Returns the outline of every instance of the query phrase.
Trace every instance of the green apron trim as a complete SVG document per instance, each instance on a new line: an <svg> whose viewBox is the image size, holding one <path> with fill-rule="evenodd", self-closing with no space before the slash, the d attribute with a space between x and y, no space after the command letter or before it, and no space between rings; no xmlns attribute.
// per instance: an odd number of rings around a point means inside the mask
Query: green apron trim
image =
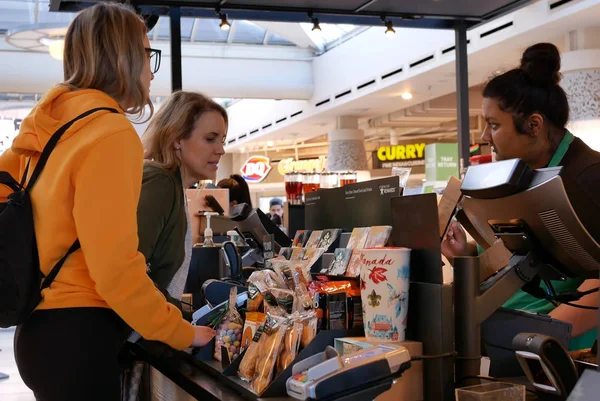
<svg viewBox="0 0 600 401"><path fill-rule="evenodd" d="M533 312L548 314L555 308L553 304L546 300L536 298L522 290L518 291L502 306L511 309L518 309ZM574 135L567 130L556 151L547 167L558 167L562 161L574 139ZM579 349L590 348L596 338L597 328L589 332L571 340L569 349ZM565 281L552 281L553 287L557 293L576 290L584 280L577 278L572 278ZM542 282L541 287L548 293L546 285ZM481 254L484 250L478 245L478 250Z"/></svg>
<svg viewBox="0 0 600 401"><path fill-rule="evenodd" d="M555 167L559 166L574 139L574 135L567 130L556 151L547 167Z"/></svg>

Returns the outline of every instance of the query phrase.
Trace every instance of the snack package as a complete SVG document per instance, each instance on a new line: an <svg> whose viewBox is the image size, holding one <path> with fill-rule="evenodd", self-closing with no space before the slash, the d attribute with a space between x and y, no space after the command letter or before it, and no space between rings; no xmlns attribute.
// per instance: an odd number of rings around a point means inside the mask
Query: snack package
<svg viewBox="0 0 600 401"><path fill-rule="evenodd" d="M221 361L221 346L225 346L228 351L230 361L232 361L239 356L242 336L243 321L236 308L237 292L237 287L232 287L230 291L229 304L228 308L219 322L215 327L216 333L214 358L219 361Z"/></svg>
<svg viewBox="0 0 600 401"><path fill-rule="evenodd" d="M302 336L304 325L299 321L295 321L286 331L279 357L278 356L277 372L277 376L288 367L293 362L297 355L299 350L301 336Z"/></svg>
<svg viewBox="0 0 600 401"><path fill-rule="evenodd" d="M358 286L349 281L312 281L309 286L309 290L314 301L318 320L317 327L322 330L337 329L347 329L349 320L347 299L350 292L358 290Z"/></svg>
<svg viewBox="0 0 600 401"><path fill-rule="evenodd" d="M294 291L287 289L274 288L269 290L270 297L266 296L265 299L269 298L269 302L268 302L271 306L275 306L275 304L284 310L286 314L291 314L295 309L295 299L296 299Z"/></svg>
<svg viewBox="0 0 600 401"><path fill-rule="evenodd" d="M263 269L265 270L256 271L249 277L248 282L249 286L254 286L264 297L269 288L287 288L283 280L279 278L277 274L273 270Z"/></svg>
<svg viewBox="0 0 600 401"><path fill-rule="evenodd" d="M264 299L263 295L259 292L257 290L253 297L250 294L250 288L249 290L249 297L247 301L247 311L250 312L259 312L261 309Z"/></svg>
<svg viewBox="0 0 600 401"><path fill-rule="evenodd" d="M293 267L295 263L288 261L273 261L273 267L279 278L285 282L287 288L295 293L302 308L307 309L312 306L312 298L309 293L305 283L306 279L304 275L302 262L297 262L295 265L300 267L296 269Z"/></svg>
<svg viewBox="0 0 600 401"><path fill-rule="evenodd" d="M266 330L270 333L282 323L283 319L267 315L265 323L258 328L250 344L247 349L239 366L238 373L239 378L245 381L250 382L254 379L256 371L258 358L262 349L264 349L268 335L263 336L264 331Z"/></svg>
<svg viewBox="0 0 600 401"><path fill-rule="evenodd" d="M300 341L300 345L303 350L310 342L316 337L317 331L318 319L315 313L312 312L302 320L303 329Z"/></svg>
<svg viewBox="0 0 600 401"><path fill-rule="evenodd" d="M241 348L240 352L243 352L243 350L247 349L252 342L254 337L258 331L260 327L264 325L267 317L267 315L262 313L256 312L246 312L246 320L244 326L241 343Z"/></svg>
<svg viewBox="0 0 600 401"><path fill-rule="evenodd" d="M259 343L259 350L258 357L256 361L256 373L252 383L252 388L255 393L259 395L263 393L265 389L269 386L272 380L275 366L278 360L278 355L287 327L286 323L281 323L279 326L271 330L266 326ZM266 340L263 342L263 336Z"/></svg>

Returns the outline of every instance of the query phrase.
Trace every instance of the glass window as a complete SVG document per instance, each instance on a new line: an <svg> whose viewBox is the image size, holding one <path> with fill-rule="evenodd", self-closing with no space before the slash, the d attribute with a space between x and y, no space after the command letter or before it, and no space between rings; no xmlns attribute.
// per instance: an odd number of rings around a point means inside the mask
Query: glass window
<svg viewBox="0 0 600 401"><path fill-rule="evenodd" d="M268 44L271 45L295 45L292 42L276 34L271 32L269 37Z"/></svg>
<svg viewBox="0 0 600 401"><path fill-rule="evenodd" d="M241 20L234 21L235 22L235 26L233 42L236 43L262 44L264 40L267 30L249 21Z"/></svg>
<svg viewBox="0 0 600 401"><path fill-rule="evenodd" d="M59 12L49 12L49 1L45 0L41 0L39 4L38 18L38 22L43 23L62 23L69 24L75 17L77 13Z"/></svg>
<svg viewBox="0 0 600 401"><path fill-rule="evenodd" d="M35 0L6 0L4 1L0 1L0 29L9 30L21 26L35 23Z"/></svg>
<svg viewBox="0 0 600 401"><path fill-rule="evenodd" d="M357 26L346 24L332 24L320 23L319 25L322 31L312 31L313 25L312 23L301 23L300 25L309 36L318 46L323 47L345 36L355 30L361 28Z"/></svg>
<svg viewBox="0 0 600 401"><path fill-rule="evenodd" d="M198 19L198 23L195 40L201 42L226 42L230 31L225 31L220 28L219 25L221 23L220 19Z"/></svg>

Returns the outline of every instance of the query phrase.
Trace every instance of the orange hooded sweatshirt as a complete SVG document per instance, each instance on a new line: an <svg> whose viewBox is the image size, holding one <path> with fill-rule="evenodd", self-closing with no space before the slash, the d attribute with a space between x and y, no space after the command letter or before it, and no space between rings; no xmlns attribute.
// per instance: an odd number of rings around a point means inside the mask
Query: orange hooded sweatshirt
<svg viewBox="0 0 600 401"><path fill-rule="evenodd" d="M77 237L82 246L68 258L51 286L42 293L43 299L37 309L52 309L78 307L96 307L111 308L128 324L146 339L160 341L180 350L190 346L194 337L194 330L190 323L183 320L180 311L166 301L146 273L146 260L138 251L137 216L136 212L141 188L143 161L143 149L139 137L115 100L98 90L86 90L72 91L63 86L56 86L48 92L25 119L11 149L0 155L0 171L8 171L15 179L21 180L27 160L31 156L30 176L44 146L50 138L62 125L86 111L98 107L110 107L118 110L119 114L103 111L97 112L74 124L62 137L49 159L31 193L34 215L35 229L41 269L45 275L67 251ZM0 185L0 200L5 202L8 191Z"/></svg>

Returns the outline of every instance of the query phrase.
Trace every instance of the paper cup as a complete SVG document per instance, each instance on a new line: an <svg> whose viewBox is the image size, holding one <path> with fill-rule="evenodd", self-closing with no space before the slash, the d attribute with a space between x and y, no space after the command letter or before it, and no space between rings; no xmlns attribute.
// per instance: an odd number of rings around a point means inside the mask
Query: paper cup
<svg viewBox="0 0 600 401"><path fill-rule="evenodd" d="M410 264L410 250L405 248L362 249L361 271L360 275L361 295L366 339L378 342L397 342L405 340L408 307Z"/></svg>

